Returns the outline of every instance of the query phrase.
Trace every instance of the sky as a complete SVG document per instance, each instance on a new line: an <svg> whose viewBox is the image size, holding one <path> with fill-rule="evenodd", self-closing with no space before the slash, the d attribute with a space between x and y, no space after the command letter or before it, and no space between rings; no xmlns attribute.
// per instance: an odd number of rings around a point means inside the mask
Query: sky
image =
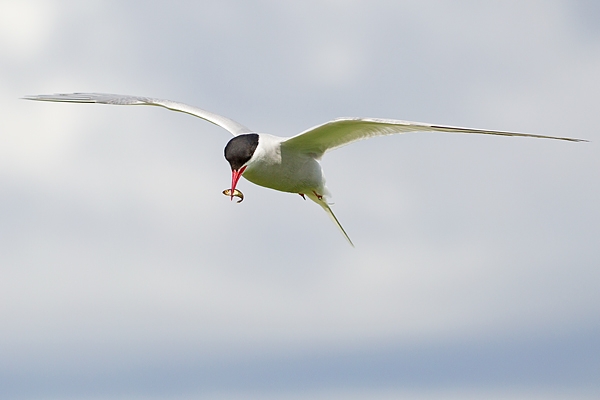
<svg viewBox="0 0 600 400"><path fill-rule="evenodd" d="M152 399L593 399L600 395L600 136L597 122L600 88L600 6L595 1L395 1L359 0L130 2L126 1L0 0L0 397L4 399ZM104 92L172 99L222 114L258 131L287 137L337 117L374 117L581 138L590 142L576 143L550 140L437 133L415 133L370 139L328 153L322 161L336 214L357 247L352 249L320 208L296 195L277 192L240 180L244 203L230 202L221 192L230 186L230 168L222 153L230 133L201 119L153 107L38 103L21 99L27 95L71 92Z"/></svg>

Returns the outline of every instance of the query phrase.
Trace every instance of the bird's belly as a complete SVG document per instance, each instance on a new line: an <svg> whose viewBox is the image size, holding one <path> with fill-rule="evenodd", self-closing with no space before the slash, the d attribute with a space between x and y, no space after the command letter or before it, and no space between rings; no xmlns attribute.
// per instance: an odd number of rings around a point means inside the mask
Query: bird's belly
<svg viewBox="0 0 600 400"><path fill-rule="evenodd" d="M324 181L322 171L319 163L315 159L307 157L303 158L286 159L282 158L281 162L275 163L262 163L255 165L249 165L243 174L244 178L257 185L270 188L281 191L295 193L305 193L313 190L322 191Z"/></svg>

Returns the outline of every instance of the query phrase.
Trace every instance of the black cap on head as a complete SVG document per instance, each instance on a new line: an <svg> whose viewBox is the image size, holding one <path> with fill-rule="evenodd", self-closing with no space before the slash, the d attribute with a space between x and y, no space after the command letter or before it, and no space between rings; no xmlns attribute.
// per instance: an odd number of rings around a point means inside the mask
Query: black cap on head
<svg viewBox="0 0 600 400"><path fill-rule="evenodd" d="M230 163L232 170L238 170L247 162L248 162L254 153L258 145L259 134L254 133L249 134L245 134L234 137L228 142L224 150L224 155L228 162Z"/></svg>

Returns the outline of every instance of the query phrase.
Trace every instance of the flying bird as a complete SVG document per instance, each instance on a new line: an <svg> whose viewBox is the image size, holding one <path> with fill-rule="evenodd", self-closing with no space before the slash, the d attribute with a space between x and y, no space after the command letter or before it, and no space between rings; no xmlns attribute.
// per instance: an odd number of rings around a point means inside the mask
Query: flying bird
<svg viewBox="0 0 600 400"><path fill-rule="evenodd" d="M243 201L243 194L237 189L238 181L242 176L254 184L284 192L296 193L304 198L308 198L323 208L352 246L352 241L336 217L327 201L329 194L325 184L325 178L319 161L326 152L356 141L378 136L421 131L431 131L459 133L527 137L553 139L575 142L586 141L580 139L481 129L476 129L388 119L364 118L339 118L311 128L295 136L288 138L262 133L258 133L231 119L196 107L173 101L144 97L95 93L60 94L26 96L25 99L41 101L78 103L93 103L119 105L145 105L158 106L195 116L222 127L234 136L225 146L224 155L232 169L231 187L223 192L232 199L237 196L239 202Z"/></svg>

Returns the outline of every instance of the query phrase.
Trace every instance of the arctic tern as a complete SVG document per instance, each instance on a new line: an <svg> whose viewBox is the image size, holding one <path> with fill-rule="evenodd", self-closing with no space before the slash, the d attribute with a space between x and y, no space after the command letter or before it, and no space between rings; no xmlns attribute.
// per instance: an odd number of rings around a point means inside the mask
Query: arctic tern
<svg viewBox="0 0 600 400"><path fill-rule="evenodd" d="M226 117L195 107L174 101L135 96L95 93L62 94L26 96L25 99L41 101L122 105L147 105L158 106L195 116L222 127L235 136L226 144L224 154L231 167L232 174L231 187L222 192L231 198L239 197L238 203L243 200L243 195L236 187L241 176L258 185L280 191L294 193L307 197L322 207L352 246L351 240L332 211L327 200L329 193L325 185L325 178L319 161L326 152L356 141L378 136L420 131L429 131L526 137L553 139L575 142L586 141L581 139L481 129L477 129L389 119L365 118L339 118L311 128L295 136L287 138L256 132Z"/></svg>

